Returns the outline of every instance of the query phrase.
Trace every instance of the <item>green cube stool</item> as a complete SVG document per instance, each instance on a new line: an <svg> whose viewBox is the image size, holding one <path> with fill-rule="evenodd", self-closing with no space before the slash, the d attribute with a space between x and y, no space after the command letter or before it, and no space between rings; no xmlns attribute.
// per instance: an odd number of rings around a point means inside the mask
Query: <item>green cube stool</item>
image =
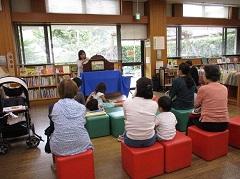
<svg viewBox="0 0 240 179"><path fill-rule="evenodd" d="M114 107L110 108L105 108L105 111L107 114L113 112L119 111L123 111L123 107Z"/></svg>
<svg viewBox="0 0 240 179"><path fill-rule="evenodd" d="M117 136L122 135L125 130L124 115L124 113L122 109L121 111L117 111L109 113L108 114L110 119L110 123L111 135L115 137L119 137Z"/></svg>
<svg viewBox="0 0 240 179"><path fill-rule="evenodd" d="M171 112L175 114L177 121L176 129L182 132L185 132L187 129L187 127L189 119L189 115L192 111L193 109L182 110L178 110L173 108L172 107Z"/></svg>
<svg viewBox="0 0 240 179"><path fill-rule="evenodd" d="M110 123L109 116L107 115L98 115L100 116L96 116L86 117L86 124L85 126L89 134L90 138L94 138L99 137L110 135Z"/></svg>

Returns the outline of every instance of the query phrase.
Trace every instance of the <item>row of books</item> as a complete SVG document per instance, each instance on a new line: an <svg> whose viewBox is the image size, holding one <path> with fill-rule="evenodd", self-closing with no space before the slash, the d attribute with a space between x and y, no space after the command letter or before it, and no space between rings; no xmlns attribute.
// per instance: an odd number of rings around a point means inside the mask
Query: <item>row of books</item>
<svg viewBox="0 0 240 179"><path fill-rule="evenodd" d="M43 75L47 75L62 74L66 74L73 73L77 72L77 66L75 65L45 65L43 66L29 66L21 67L19 68L19 72L20 76L26 76Z"/></svg>
<svg viewBox="0 0 240 179"><path fill-rule="evenodd" d="M57 88L45 88L41 89L33 89L29 90L29 100L33 100L47 98L54 98L58 97L57 92Z"/></svg>
<svg viewBox="0 0 240 179"><path fill-rule="evenodd" d="M31 88L32 87L47 86L52 85L56 85L56 80L54 76L41 77L33 76L32 77L24 78L23 78L27 84L27 86Z"/></svg>
<svg viewBox="0 0 240 179"><path fill-rule="evenodd" d="M169 58L168 61L168 67L171 68L177 67L179 64L187 60L192 60L192 61L194 65L198 65L215 64L221 64L236 63L240 63L240 56L230 56L226 57L222 56L224 57L212 58L196 58L186 59L188 58L180 59L182 58L177 59L173 59Z"/></svg>
<svg viewBox="0 0 240 179"><path fill-rule="evenodd" d="M233 72L237 71L235 72L239 72L240 70L240 63L231 63L227 64L220 64L219 66L221 71Z"/></svg>

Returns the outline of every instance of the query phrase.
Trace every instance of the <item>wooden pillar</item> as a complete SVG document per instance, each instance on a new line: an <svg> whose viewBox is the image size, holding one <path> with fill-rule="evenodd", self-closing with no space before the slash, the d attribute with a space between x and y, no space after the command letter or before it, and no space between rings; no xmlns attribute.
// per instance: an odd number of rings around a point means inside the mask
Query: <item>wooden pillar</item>
<svg viewBox="0 0 240 179"><path fill-rule="evenodd" d="M150 78L153 76L154 76L156 67L156 61L158 60L162 60L164 64L167 64L167 57L166 30L167 27L166 22L166 11L167 5L166 0L149 0L148 3L148 9L150 10L146 11L150 14L148 14L149 18L148 31L148 37L150 40L151 45L150 50L150 63L146 63L146 71L145 75ZM157 59L157 49L156 51L153 47L153 37L155 37L156 36L162 36L164 37L165 49L161 50L161 59Z"/></svg>
<svg viewBox="0 0 240 179"><path fill-rule="evenodd" d="M9 74L11 75L15 75L16 73L16 49L13 30L11 19L10 6L10 0L2 0L0 1L2 4L2 11L0 11L0 55L6 57L7 61L6 69L7 69Z"/></svg>

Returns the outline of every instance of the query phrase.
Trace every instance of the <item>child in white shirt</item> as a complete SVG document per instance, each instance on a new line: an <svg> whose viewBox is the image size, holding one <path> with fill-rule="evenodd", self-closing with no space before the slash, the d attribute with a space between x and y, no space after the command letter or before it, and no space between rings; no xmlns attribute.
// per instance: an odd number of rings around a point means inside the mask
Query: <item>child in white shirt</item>
<svg viewBox="0 0 240 179"><path fill-rule="evenodd" d="M170 112L172 104L172 103L171 99L167 96L161 96L158 101L158 105L160 113L161 114L157 115L155 123L156 127L155 129L156 131L157 138L160 140L170 140L174 138L176 134L176 127L177 121L175 115L171 112Z"/></svg>

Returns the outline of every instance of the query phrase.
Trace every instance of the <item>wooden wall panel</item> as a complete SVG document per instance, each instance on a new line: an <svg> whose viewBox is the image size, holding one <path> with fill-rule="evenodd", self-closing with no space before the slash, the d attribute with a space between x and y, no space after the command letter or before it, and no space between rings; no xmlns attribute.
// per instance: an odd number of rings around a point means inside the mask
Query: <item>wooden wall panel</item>
<svg viewBox="0 0 240 179"><path fill-rule="evenodd" d="M238 16L239 8L237 7L229 7L229 19L233 19L238 20Z"/></svg>
<svg viewBox="0 0 240 179"><path fill-rule="evenodd" d="M172 16L175 17L183 17L183 4L172 4Z"/></svg>
<svg viewBox="0 0 240 179"><path fill-rule="evenodd" d="M131 1L122 1L122 15L133 15L133 2Z"/></svg>
<svg viewBox="0 0 240 179"><path fill-rule="evenodd" d="M45 0L31 0L31 8L32 12L46 12L46 9Z"/></svg>
<svg viewBox="0 0 240 179"><path fill-rule="evenodd" d="M146 65L151 65L151 71L147 70L146 73L147 76L151 76L151 77L155 74L156 62L158 60L157 57L157 50L154 50L153 47L153 37L156 36L163 36L165 40L164 42L165 44L165 49L163 50L161 50L161 61L162 59L165 64L167 63L167 57L166 38L166 27L167 29L166 22L166 9L167 7L166 0L160 0L162 1L156 0L150 0L148 1L149 5L149 17L148 32L148 36L150 40L151 44L151 63Z"/></svg>
<svg viewBox="0 0 240 179"><path fill-rule="evenodd" d="M234 27L239 27L240 25L240 20L230 19L232 20L226 19L221 19L211 18L207 18L189 17L168 17L166 18L167 22L167 25L188 25L205 26L218 26L225 27L229 26Z"/></svg>
<svg viewBox="0 0 240 179"><path fill-rule="evenodd" d="M24 23L75 23L104 24L147 24L149 19L145 16L142 17L140 21L136 21L132 15L100 15L80 14L65 14L45 13L19 13L15 12L17 13L12 13L12 20L13 22Z"/></svg>
<svg viewBox="0 0 240 179"><path fill-rule="evenodd" d="M16 69L16 52L14 36L12 27L10 9L10 1L8 0L2 0L2 11L0 11L0 55L2 55L6 57L8 56L9 57L7 63L8 64L6 67L11 75L15 75Z"/></svg>

